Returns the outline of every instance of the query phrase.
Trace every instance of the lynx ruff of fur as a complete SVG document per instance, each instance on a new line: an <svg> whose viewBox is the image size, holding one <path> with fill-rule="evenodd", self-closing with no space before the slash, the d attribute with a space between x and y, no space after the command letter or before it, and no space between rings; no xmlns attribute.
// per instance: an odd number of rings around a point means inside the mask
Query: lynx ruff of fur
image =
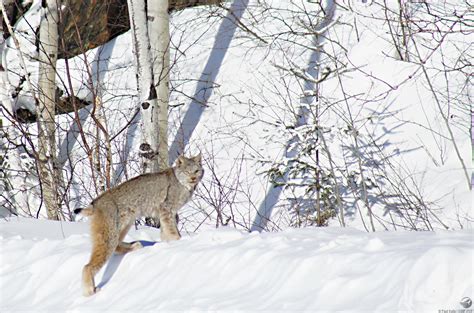
<svg viewBox="0 0 474 313"><path fill-rule="evenodd" d="M80 213L86 216L91 216L91 227L92 249L89 263L84 266L82 282L84 296L91 296L100 290L95 286L94 276L103 266L114 252L124 254L143 247L139 241L128 243L122 241L137 217L148 216L159 218L161 231L161 239L165 241L178 240L180 236L176 222L177 211L189 201L196 187L203 175L201 155L189 158L180 155L175 166L157 173L144 174L129 180L105 192L95 199L87 208L74 210L76 214Z"/></svg>

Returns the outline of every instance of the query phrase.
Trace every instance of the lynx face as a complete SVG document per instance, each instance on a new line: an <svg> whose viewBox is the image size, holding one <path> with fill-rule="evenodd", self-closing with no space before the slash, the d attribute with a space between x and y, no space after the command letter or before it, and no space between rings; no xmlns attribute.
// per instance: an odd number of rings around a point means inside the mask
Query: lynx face
<svg viewBox="0 0 474 313"><path fill-rule="evenodd" d="M191 187L194 189L197 184L201 179L203 175L204 171L202 167L202 162L201 153L200 155L194 157L188 158L181 156L177 159L176 165L176 169L177 175L179 180L183 185Z"/></svg>

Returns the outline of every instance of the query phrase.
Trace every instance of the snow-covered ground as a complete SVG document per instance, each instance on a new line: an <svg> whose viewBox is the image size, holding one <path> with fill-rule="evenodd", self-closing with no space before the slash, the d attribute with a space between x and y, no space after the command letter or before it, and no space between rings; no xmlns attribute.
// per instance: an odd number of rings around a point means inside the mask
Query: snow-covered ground
<svg viewBox="0 0 474 313"><path fill-rule="evenodd" d="M0 222L0 312L145 312L183 311L188 312L218 311L233 312L275 312L368 311L391 312L397 311L436 312L441 309L463 309L459 302L465 297L473 298L473 231L409 232L385 232L367 233L351 228L331 228L291 229L276 233L248 233L229 228L203 231L192 235L186 235L179 241L169 243L159 242L159 230L148 228L133 229L125 240L141 240L146 248L123 256L114 256L105 268L97 275L96 280L103 289L91 298L81 297L81 268L88 260L90 249L88 223L55 222L30 219L14 219Z"/></svg>

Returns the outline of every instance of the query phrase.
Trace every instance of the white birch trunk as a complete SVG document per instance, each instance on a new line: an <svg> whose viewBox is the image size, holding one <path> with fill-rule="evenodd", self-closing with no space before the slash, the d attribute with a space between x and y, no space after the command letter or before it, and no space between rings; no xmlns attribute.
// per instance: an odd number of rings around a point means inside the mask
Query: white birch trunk
<svg viewBox="0 0 474 313"><path fill-rule="evenodd" d="M11 149L7 149L5 155L6 162L5 166L8 173L8 177L14 190L8 190L7 185L6 188L7 196L9 197L13 207L13 213L23 212L31 216L27 199L25 178L22 174L24 171L19 152L17 148ZM12 90L8 79L6 65L2 54L2 61L0 64L0 102L2 105L1 111L3 116L1 117L2 127L5 131L9 140L15 144L20 135L12 121L11 117L13 116L13 102L11 98ZM5 147L8 147L7 142Z"/></svg>
<svg viewBox="0 0 474 313"><path fill-rule="evenodd" d="M55 119L55 71L58 47L58 30L57 26L58 18L58 9L56 0L48 0L43 2L46 7L43 7L44 13L40 26L39 47L39 59L40 63L39 74L39 91L37 107L38 143L38 160L39 174L42 185L43 196L48 218L58 220L60 216L58 193L59 169L55 166L56 160Z"/></svg>
<svg viewBox="0 0 474 313"><path fill-rule="evenodd" d="M133 49L135 57L135 62L139 102L141 111L142 123L141 122L142 129L140 147L140 154L142 158L142 168L145 173L155 172L159 170L158 156L159 124L158 104L152 68L150 42L148 34L148 30L146 10L146 0L128 0L128 5L133 42Z"/></svg>
<svg viewBox="0 0 474 313"><path fill-rule="evenodd" d="M169 85L170 57L169 51L170 43L168 0L153 0L148 2L147 6L148 32L150 40L154 82L157 94L158 110L158 163L160 170L169 167L168 142L168 114L169 92Z"/></svg>

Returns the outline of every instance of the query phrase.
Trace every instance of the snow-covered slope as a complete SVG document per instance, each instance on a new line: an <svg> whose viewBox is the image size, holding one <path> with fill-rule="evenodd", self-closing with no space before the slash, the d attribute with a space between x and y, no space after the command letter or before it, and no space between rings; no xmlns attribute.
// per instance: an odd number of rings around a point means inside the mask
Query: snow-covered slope
<svg viewBox="0 0 474 313"><path fill-rule="evenodd" d="M87 223L64 223L27 219L14 219L0 222L0 312L145 312L185 311L190 312L217 311L266 312L375 311L388 312L401 311L436 312L441 309L463 309L459 303L463 297L473 297L473 231L439 232L384 232L368 233L349 228L292 229L277 233L247 233L229 228L201 232L190 236L186 234L180 241L169 243L158 242L159 230L144 228L132 231L125 240L141 240L146 247L123 257L115 255L96 278L103 290L91 298L82 297L80 288L82 267L88 260L90 246Z"/></svg>

